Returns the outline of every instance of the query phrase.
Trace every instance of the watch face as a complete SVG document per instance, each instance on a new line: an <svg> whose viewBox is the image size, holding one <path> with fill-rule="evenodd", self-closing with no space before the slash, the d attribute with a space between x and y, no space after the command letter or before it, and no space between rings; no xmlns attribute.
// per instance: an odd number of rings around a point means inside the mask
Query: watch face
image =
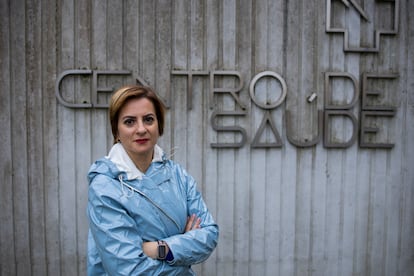
<svg viewBox="0 0 414 276"><path fill-rule="evenodd" d="M165 259L166 255L166 245L162 244L159 244L158 247L158 259Z"/></svg>

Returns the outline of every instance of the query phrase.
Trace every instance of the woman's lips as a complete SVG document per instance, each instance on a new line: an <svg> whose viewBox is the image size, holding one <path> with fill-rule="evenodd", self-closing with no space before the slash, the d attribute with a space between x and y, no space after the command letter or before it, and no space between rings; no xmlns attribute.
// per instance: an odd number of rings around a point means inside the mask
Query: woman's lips
<svg viewBox="0 0 414 276"><path fill-rule="evenodd" d="M150 139L139 139L135 140L136 143L140 144L144 144Z"/></svg>

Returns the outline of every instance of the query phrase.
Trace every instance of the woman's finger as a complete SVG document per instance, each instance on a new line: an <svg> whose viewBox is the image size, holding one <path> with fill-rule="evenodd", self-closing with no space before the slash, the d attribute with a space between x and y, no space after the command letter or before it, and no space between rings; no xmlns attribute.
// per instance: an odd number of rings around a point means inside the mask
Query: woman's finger
<svg viewBox="0 0 414 276"><path fill-rule="evenodd" d="M201 220L202 219L198 218L197 219L193 226L193 229L199 229L200 228Z"/></svg>
<svg viewBox="0 0 414 276"><path fill-rule="evenodd" d="M192 228L194 223L195 215L195 214L192 215L187 218L186 228L185 226L185 232L190 231Z"/></svg>

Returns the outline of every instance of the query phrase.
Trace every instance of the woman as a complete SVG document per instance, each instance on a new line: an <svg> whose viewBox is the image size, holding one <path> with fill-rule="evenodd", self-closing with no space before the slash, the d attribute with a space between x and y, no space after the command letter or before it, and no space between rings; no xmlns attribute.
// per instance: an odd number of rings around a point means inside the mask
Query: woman
<svg viewBox="0 0 414 276"><path fill-rule="evenodd" d="M109 112L114 144L107 156L97 161L92 165L88 174L89 188L89 197L87 210L90 226L88 241L88 275L194 275L191 265L205 261L216 247L218 239L218 227L196 188L196 182L180 165L168 159L163 151L157 144L158 138L163 134L165 109L162 103L150 88L141 86L127 86L116 91L111 98Z"/></svg>

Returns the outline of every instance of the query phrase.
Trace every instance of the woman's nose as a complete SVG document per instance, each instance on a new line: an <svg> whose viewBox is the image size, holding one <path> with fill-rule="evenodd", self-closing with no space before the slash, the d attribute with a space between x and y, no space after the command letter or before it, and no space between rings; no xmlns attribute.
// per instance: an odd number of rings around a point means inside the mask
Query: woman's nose
<svg viewBox="0 0 414 276"><path fill-rule="evenodd" d="M145 133L147 131L144 123L143 122L139 122L138 121L137 126L136 132L140 134Z"/></svg>

